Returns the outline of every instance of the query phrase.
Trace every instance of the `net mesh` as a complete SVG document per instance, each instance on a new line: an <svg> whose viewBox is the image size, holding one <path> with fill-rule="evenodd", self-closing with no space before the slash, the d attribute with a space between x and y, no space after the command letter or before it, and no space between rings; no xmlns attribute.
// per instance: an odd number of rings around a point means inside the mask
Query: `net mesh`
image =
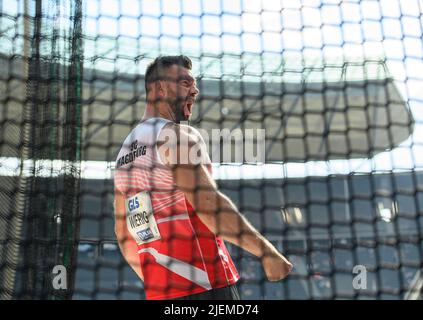
<svg viewBox="0 0 423 320"><path fill-rule="evenodd" d="M241 276L239 287L242 299L421 299L423 242L423 151L420 131L422 122L423 26L423 3L419 1L380 0L342 1L319 0L287 1L205 1L195 0L129 1L0 0L0 244L0 294L2 298L81 299L137 299L145 297L143 284L121 256L114 232L114 189L113 172L116 157L124 139L138 123L145 110L144 72L148 64L158 55L185 54L192 59L200 95L193 110L191 125L208 133L215 129L265 129L265 164L229 163L219 159L213 166L213 174L222 192L230 197L245 216L294 263L294 270L286 280L274 283L268 282L258 259L235 246L227 245ZM55 288L53 267L62 264L66 269L67 290ZM366 271L365 287L357 287L357 276L363 275L361 267Z"/></svg>

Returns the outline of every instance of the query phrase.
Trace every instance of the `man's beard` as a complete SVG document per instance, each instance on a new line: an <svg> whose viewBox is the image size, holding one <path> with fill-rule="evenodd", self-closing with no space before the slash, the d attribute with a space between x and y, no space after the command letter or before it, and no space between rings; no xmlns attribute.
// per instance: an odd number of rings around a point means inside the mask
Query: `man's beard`
<svg viewBox="0 0 423 320"><path fill-rule="evenodd" d="M178 125L181 121L188 122L189 125L189 117L186 117L184 113L184 106L186 102L184 99L179 99L172 104L171 103L171 108L174 114L175 118L175 123L178 123Z"/></svg>

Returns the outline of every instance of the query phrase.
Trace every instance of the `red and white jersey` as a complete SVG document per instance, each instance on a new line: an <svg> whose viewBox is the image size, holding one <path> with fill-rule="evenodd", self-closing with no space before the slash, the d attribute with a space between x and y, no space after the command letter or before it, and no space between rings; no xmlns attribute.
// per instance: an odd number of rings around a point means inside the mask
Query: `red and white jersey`
<svg viewBox="0 0 423 320"><path fill-rule="evenodd" d="M157 151L156 142L161 130L169 121L162 118L151 118L135 127L125 140L116 160L115 181L115 188L125 195L126 218L128 230L132 237L131 241L136 241L138 246L138 252L144 277L144 286L147 299L172 299L227 286L233 284L238 281L240 277L222 239L211 232L205 224L201 221L182 191L178 190L175 185L171 169L162 162ZM206 155L203 163L207 164L211 173L210 158Z"/></svg>

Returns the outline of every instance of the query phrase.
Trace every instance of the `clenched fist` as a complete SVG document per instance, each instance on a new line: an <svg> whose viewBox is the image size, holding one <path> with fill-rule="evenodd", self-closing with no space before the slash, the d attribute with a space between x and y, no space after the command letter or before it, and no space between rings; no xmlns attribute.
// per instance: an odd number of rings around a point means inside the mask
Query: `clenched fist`
<svg viewBox="0 0 423 320"><path fill-rule="evenodd" d="M292 270L293 266L281 253L275 252L276 253L267 254L262 257L262 264L267 277L269 281L278 281L284 279Z"/></svg>

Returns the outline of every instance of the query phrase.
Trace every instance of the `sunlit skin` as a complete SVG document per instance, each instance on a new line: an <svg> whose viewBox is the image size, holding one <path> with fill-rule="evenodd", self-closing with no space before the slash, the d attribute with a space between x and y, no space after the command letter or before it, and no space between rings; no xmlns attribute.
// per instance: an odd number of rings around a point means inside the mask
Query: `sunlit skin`
<svg viewBox="0 0 423 320"><path fill-rule="evenodd" d="M183 67L177 65L173 65L166 69L166 79L156 81L150 85L150 89L147 98L147 104L145 113L142 119L142 121L155 117L160 117L171 120L176 123L189 120L192 114L192 108L199 93L196 83L191 71Z"/></svg>

